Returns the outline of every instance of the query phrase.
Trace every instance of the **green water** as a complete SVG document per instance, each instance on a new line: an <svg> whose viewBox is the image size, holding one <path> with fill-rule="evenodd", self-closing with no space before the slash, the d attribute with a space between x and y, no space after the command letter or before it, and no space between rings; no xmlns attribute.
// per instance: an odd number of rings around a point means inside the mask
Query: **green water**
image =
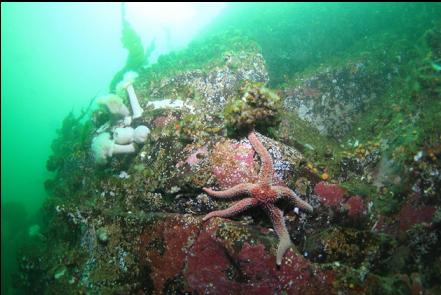
<svg viewBox="0 0 441 295"><path fill-rule="evenodd" d="M79 115L95 97L107 93L112 79L126 63L127 53L121 45L121 8L119 3L107 4L41 4L1 3L1 176L2 236L2 294L16 294L12 287L11 275L16 272L17 249L27 235L30 225L39 224L44 217L39 211L47 196L43 183L54 175L46 170L46 162L52 153L51 145L63 120L69 112ZM224 10L222 5L203 4L190 6L188 10L183 6L167 16L150 19L128 14L128 18L135 30L141 37L145 48L155 39L156 47L150 58L153 70L165 75L180 69L181 64L175 60L183 56L187 69L194 69L223 52L224 48L196 46L200 51L179 53L192 39L202 44L208 39L219 34L244 34L260 46L269 74L269 87L280 87L292 83L300 73L305 74L323 65L337 65L350 56L355 56L377 50L372 40L394 40L390 47L413 44L420 41L424 32L441 22L441 8L439 4L402 3L398 4L343 4L339 3L325 4L254 4L229 4ZM420 128L426 135L435 128L433 120ZM406 52L401 58L411 60L413 52L405 57ZM427 116L432 118L434 109L427 111ZM400 139L400 144L408 144L405 139ZM178 51L176 55L166 55L172 51ZM433 60L434 65L439 65L441 61ZM156 14L165 10L161 7Z"/></svg>
<svg viewBox="0 0 441 295"><path fill-rule="evenodd" d="M28 226L37 222L39 218L37 212L46 196L44 181L51 175L46 169L46 162L51 152L51 143L62 120L71 110L77 115L96 96L107 92L111 78L125 65L126 53L121 44L120 4L85 4L1 3L1 61L1 160L2 248L2 294L10 283L9 276L15 269L15 250L20 239L19 232L26 232ZM204 22L209 21L222 6L201 4L197 8L198 18L183 25L157 23L147 19L144 23L135 17L133 22L147 45L153 37L158 39L154 58L165 52L181 47L187 43ZM167 28L174 31L172 36L165 34ZM163 11L161 6L155 10Z"/></svg>
<svg viewBox="0 0 441 295"><path fill-rule="evenodd" d="M46 196L43 184L49 175L45 168L46 159L51 153L50 146L60 122L69 111L83 108L96 93L106 87L108 81L124 60L124 53L119 47L118 35L120 27L111 20L114 13L114 18L118 18L118 8L93 4L89 6L70 4L2 4L1 11L2 20L1 49L2 64L1 69L1 124L2 174L1 178L2 214L2 269L2 294L9 282L4 280L14 268L14 255L16 244L20 238L18 233L34 222L34 216ZM98 13L108 13L110 18L103 18L99 23L95 21ZM97 42L98 35L102 42ZM97 25L90 26L91 22ZM79 20L79 14L83 19Z"/></svg>

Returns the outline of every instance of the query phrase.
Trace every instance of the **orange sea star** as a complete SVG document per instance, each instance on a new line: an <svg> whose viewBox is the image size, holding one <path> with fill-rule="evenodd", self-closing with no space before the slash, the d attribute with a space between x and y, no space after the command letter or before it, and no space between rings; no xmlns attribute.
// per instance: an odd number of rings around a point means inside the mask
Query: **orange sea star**
<svg viewBox="0 0 441 295"><path fill-rule="evenodd" d="M249 133L248 138L251 144L260 157L261 161L261 167L257 183L242 183L223 191L215 191L209 188L202 188L206 193L213 197L220 198L230 198L242 195L248 195L250 196L235 203L230 207L224 210L213 211L206 215L203 219L205 221L213 217L227 217L241 212L251 207L261 205L269 216L276 232L279 237L279 243L277 251L276 262L280 266L283 255L292 244L289 234L286 227L282 210L273 205L279 198L285 198L293 202L299 207L307 211L312 212L313 210L312 206L298 197L292 190L285 186L276 185L272 185L273 173L274 171L272 158L269 153L257 137L254 131Z"/></svg>

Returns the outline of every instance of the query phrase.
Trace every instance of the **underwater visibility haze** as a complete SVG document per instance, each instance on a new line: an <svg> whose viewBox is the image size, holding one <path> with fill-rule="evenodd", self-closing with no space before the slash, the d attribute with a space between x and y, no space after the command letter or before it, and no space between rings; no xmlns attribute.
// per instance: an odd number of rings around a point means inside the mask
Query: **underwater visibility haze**
<svg viewBox="0 0 441 295"><path fill-rule="evenodd" d="M441 294L441 3L127 3L1 3L1 294Z"/></svg>

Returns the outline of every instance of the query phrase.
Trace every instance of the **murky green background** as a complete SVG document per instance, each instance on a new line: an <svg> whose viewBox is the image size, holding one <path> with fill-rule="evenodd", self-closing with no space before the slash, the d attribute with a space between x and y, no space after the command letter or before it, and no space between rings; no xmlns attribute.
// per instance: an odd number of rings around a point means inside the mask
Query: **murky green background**
<svg viewBox="0 0 441 295"><path fill-rule="evenodd" d="M15 268L15 247L21 238L18 234L39 219L37 212L46 196L43 183L50 174L46 170L46 161L51 153L51 143L61 125L63 118L71 111L77 114L88 105L93 97L107 92L110 82L114 75L125 63L126 53L120 42L121 34L120 3L102 4L98 3L86 4L60 3L1 3L1 157L2 249L2 295L10 281L5 279ZM217 14L223 5L209 5L203 4L194 4L187 9L179 4L173 15L161 18L157 11L164 13L164 6L159 4L146 13L146 17L129 14L137 12L137 7L127 12L132 24L141 35L146 44L156 37L157 49L152 58L186 45L198 31ZM190 15L177 16L179 10ZM152 19L148 17L156 14L158 18ZM198 15L196 19L188 19L193 15Z"/></svg>

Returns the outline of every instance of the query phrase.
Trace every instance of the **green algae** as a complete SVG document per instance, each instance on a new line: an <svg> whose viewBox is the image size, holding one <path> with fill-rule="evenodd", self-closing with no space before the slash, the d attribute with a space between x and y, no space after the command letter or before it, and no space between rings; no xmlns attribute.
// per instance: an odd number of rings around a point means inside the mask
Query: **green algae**
<svg viewBox="0 0 441 295"><path fill-rule="evenodd" d="M154 50L154 42L150 45L148 49L144 53L144 48L140 37L133 28L127 20L123 19L122 30L121 42L123 46L128 52L126 63L124 67L119 71L115 75L112 80L110 84L110 91L115 91L116 86L118 82L122 80L125 73L129 71L139 71L142 66L146 64L150 55Z"/></svg>

